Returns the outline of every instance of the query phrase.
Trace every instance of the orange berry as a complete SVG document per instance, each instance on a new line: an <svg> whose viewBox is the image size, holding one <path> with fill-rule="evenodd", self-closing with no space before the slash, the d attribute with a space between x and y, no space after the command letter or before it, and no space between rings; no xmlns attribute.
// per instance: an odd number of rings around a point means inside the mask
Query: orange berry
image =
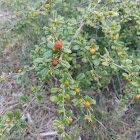
<svg viewBox="0 0 140 140"><path fill-rule="evenodd" d="M85 107L88 108L92 105L87 101L86 103L85 101Z"/></svg>
<svg viewBox="0 0 140 140"><path fill-rule="evenodd" d="M17 18L20 18L20 15L17 15Z"/></svg>
<svg viewBox="0 0 140 140"><path fill-rule="evenodd" d="M135 95L135 97L133 97L137 100L140 99L140 96L139 95Z"/></svg>
<svg viewBox="0 0 140 140"><path fill-rule="evenodd" d="M95 49L91 48L93 49L90 49L90 53L93 54L95 54Z"/></svg>

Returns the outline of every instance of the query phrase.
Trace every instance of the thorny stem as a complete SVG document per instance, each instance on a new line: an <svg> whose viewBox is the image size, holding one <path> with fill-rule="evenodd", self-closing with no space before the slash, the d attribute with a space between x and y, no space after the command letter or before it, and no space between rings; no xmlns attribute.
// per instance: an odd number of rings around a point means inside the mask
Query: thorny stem
<svg viewBox="0 0 140 140"><path fill-rule="evenodd" d="M63 102L64 100L65 90L65 86L63 89ZM63 104L63 109L65 109L64 105L64 101ZM66 115L65 114L65 110L64 113L64 118Z"/></svg>
<svg viewBox="0 0 140 140"><path fill-rule="evenodd" d="M94 73L95 73L98 80L99 83L99 77L95 70L94 69L91 62L87 56L88 63L89 62L92 69Z"/></svg>
<svg viewBox="0 0 140 140"><path fill-rule="evenodd" d="M79 34L81 30L84 25L84 23L82 21L78 29L75 34L73 39L71 41L69 47L70 49L72 47L72 43L75 38L76 40L77 35Z"/></svg>
<svg viewBox="0 0 140 140"><path fill-rule="evenodd" d="M114 89L117 96L115 96L119 99L120 98L117 92L114 82L113 78L111 77L112 82L113 86Z"/></svg>
<svg viewBox="0 0 140 140"><path fill-rule="evenodd" d="M131 72L130 72L123 67L113 62L109 64L112 64L117 67L123 70L128 73L129 76L131 76ZM106 57L102 56L101 57L101 58L106 59ZM133 76L137 79L139 79L139 77L135 76Z"/></svg>
<svg viewBox="0 0 140 140"><path fill-rule="evenodd" d="M36 98L36 96L34 96L28 105L23 112L21 116L25 115L24 114L28 109L31 104ZM43 82L42 84L39 91L38 92L40 91L44 84Z"/></svg>
<svg viewBox="0 0 140 140"><path fill-rule="evenodd" d="M33 101L35 100L36 96L34 96L26 108L22 113L21 118L23 116L25 112L26 112ZM8 125L4 128L3 132L4 134L4 131L10 126ZM39 91L40 91L44 84L43 82L42 84ZM11 126L9 131L10 131L12 126ZM11 121L15 119L13 117L13 119Z"/></svg>
<svg viewBox="0 0 140 140"><path fill-rule="evenodd" d="M121 68L122 69L129 74L130 77L130 72L121 66L115 63L110 63L117 67ZM106 59L106 57L102 56L101 57L101 58Z"/></svg>
<svg viewBox="0 0 140 140"><path fill-rule="evenodd" d="M88 111L90 116L91 116L91 113L88 107L87 110Z"/></svg>
<svg viewBox="0 0 140 140"><path fill-rule="evenodd" d="M73 39L71 41L69 47L71 50L73 40L76 39L77 36L84 25L85 24L81 22L81 23L78 29L75 34ZM60 59L61 58L62 58L64 54L65 53L61 53Z"/></svg>
<svg viewBox="0 0 140 140"><path fill-rule="evenodd" d="M69 72L68 72L71 79L74 80Z"/></svg>
<svg viewBox="0 0 140 140"><path fill-rule="evenodd" d="M40 11L44 6L48 0L46 0L42 5L37 11Z"/></svg>
<svg viewBox="0 0 140 140"><path fill-rule="evenodd" d="M34 96L24 111L23 110L22 117L24 114L28 109L31 104L36 98L36 96Z"/></svg>
<svg viewBox="0 0 140 140"><path fill-rule="evenodd" d="M71 50L72 44L72 43L76 38L78 34L79 34L85 23L82 21L80 23L78 21L78 24L80 24L80 25L77 31L76 31L74 36L70 43L69 47ZM97 5L97 4L101 2L101 0L98 0L98 1L94 7L94 9ZM64 54L65 53L61 53L60 59L61 58L62 58ZM88 9L90 9L91 5L90 3Z"/></svg>
<svg viewBox="0 0 140 140"><path fill-rule="evenodd" d="M103 122L101 122L94 117L94 118L104 129L108 129L101 123Z"/></svg>
<svg viewBox="0 0 140 140"><path fill-rule="evenodd" d="M103 122L101 122L95 118L95 115L94 118L104 129L108 129L101 123ZM91 115L91 113L88 107L87 110L88 110L90 117Z"/></svg>

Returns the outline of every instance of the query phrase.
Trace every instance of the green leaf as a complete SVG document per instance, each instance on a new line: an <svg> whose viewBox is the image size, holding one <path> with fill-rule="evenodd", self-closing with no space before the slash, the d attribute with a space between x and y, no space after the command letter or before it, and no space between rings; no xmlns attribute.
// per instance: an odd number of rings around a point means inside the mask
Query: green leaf
<svg viewBox="0 0 140 140"><path fill-rule="evenodd" d="M138 72L140 70L140 66L139 65L135 65L133 68L134 72Z"/></svg>
<svg viewBox="0 0 140 140"><path fill-rule="evenodd" d="M51 57L52 55L52 51L46 51L48 52L44 53L43 58L46 59Z"/></svg>
<svg viewBox="0 0 140 140"><path fill-rule="evenodd" d="M57 12L58 11L54 10L51 12L53 19L56 19L57 17Z"/></svg>
<svg viewBox="0 0 140 140"><path fill-rule="evenodd" d="M65 91L67 94L70 90L68 86L65 90Z"/></svg>
<svg viewBox="0 0 140 140"><path fill-rule="evenodd" d="M10 132L6 129L3 134L5 137L9 137L10 136Z"/></svg>
<svg viewBox="0 0 140 140"><path fill-rule="evenodd" d="M93 55L92 58L92 59L96 59L97 57L97 55Z"/></svg>
<svg viewBox="0 0 140 140"><path fill-rule="evenodd" d="M27 128L26 122L24 122L20 124L20 127L24 129Z"/></svg>
<svg viewBox="0 0 140 140"><path fill-rule="evenodd" d="M63 19L59 19L58 21L57 19L57 23L63 24L64 22L64 20Z"/></svg>
<svg viewBox="0 0 140 140"><path fill-rule="evenodd" d="M47 48L53 49L54 47L54 45L50 40L48 44L47 43Z"/></svg>
<svg viewBox="0 0 140 140"><path fill-rule="evenodd" d="M102 64L105 66L109 66L108 62L103 62Z"/></svg>
<svg viewBox="0 0 140 140"><path fill-rule="evenodd" d="M62 127L58 127L58 132L56 133L61 134L62 134L64 130L64 128Z"/></svg>
<svg viewBox="0 0 140 140"><path fill-rule="evenodd" d="M79 50L80 48L80 46L78 45L76 45L72 47L72 50Z"/></svg>
<svg viewBox="0 0 140 140"><path fill-rule="evenodd" d="M91 46L86 46L85 48L88 50L90 50Z"/></svg>
<svg viewBox="0 0 140 140"><path fill-rule="evenodd" d="M60 60L59 63L65 68L69 69L71 65L66 61L62 60Z"/></svg>
<svg viewBox="0 0 140 140"><path fill-rule="evenodd" d="M72 112L73 113L71 109L69 112L66 112L66 116L72 116Z"/></svg>
<svg viewBox="0 0 140 140"><path fill-rule="evenodd" d="M128 77L130 76L126 73L122 73L122 74L124 77Z"/></svg>
<svg viewBox="0 0 140 140"><path fill-rule="evenodd" d="M65 140L72 140L71 136L67 134L65 136Z"/></svg>
<svg viewBox="0 0 140 140"><path fill-rule="evenodd" d="M86 101L88 101L92 104L96 104L96 100L95 100L88 96L86 96L84 97Z"/></svg>
<svg viewBox="0 0 140 140"><path fill-rule="evenodd" d="M21 73L19 74L22 75L23 75L27 72L23 72Z"/></svg>
<svg viewBox="0 0 140 140"><path fill-rule="evenodd" d="M29 70L34 70L36 68L32 67L29 67Z"/></svg>
<svg viewBox="0 0 140 140"><path fill-rule="evenodd" d="M62 52L63 51L65 53L71 53L71 50L66 48L63 48Z"/></svg>
<svg viewBox="0 0 140 140"><path fill-rule="evenodd" d="M12 77L17 78L21 77L20 76L20 74L16 74Z"/></svg>
<svg viewBox="0 0 140 140"><path fill-rule="evenodd" d="M76 79L78 81L80 81L85 78L85 74L83 73L82 73L78 75Z"/></svg>
<svg viewBox="0 0 140 140"><path fill-rule="evenodd" d="M63 74L64 78L64 81L66 81L69 75L67 74L69 73L64 72L64 76Z"/></svg>
<svg viewBox="0 0 140 140"><path fill-rule="evenodd" d="M95 39L90 39L90 44L94 43L95 41Z"/></svg>
<svg viewBox="0 0 140 140"><path fill-rule="evenodd" d="M90 101L91 104L96 104L96 100L92 99Z"/></svg>
<svg viewBox="0 0 140 140"><path fill-rule="evenodd" d="M11 111L7 113L7 115L11 121L13 118L13 113Z"/></svg>
<svg viewBox="0 0 140 140"><path fill-rule="evenodd" d="M103 70L105 71L103 71L99 74L102 76L106 76L108 74L107 71Z"/></svg>
<svg viewBox="0 0 140 140"><path fill-rule="evenodd" d="M76 106L79 104L79 99L74 99L71 101L75 104L73 105Z"/></svg>
<svg viewBox="0 0 140 140"><path fill-rule="evenodd" d="M99 46L97 44L94 48L96 51L99 50Z"/></svg>
<svg viewBox="0 0 140 140"><path fill-rule="evenodd" d="M21 117L21 112L18 108L16 111L16 119L20 119Z"/></svg>
<svg viewBox="0 0 140 140"><path fill-rule="evenodd" d="M54 120L53 123L54 126L58 126L61 125L61 122L57 120Z"/></svg>
<svg viewBox="0 0 140 140"><path fill-rule="evenodd" d="M58 109L58 113L60 114L65 112L65 109L63 107L62 109Z"/></svg>
<svg viewBox="0 0 140 140"><path fill-rule="evenodd" d="M24 95L22 95L21 94L20 99L22 103L26 103L27 101Z"/></svg>
<svg viewBox="0 0 140 140"><path fill-rule="evenodd" d="M21 84L21 77L18 77L16 81L18 84Z"/></svg>
<svg viewBox="0 0 140 140"><path fill-rule="evenodd" d="M57 94L55 93L59 92L57 91L61 89L59 88L53 88L51 89L51 93Z"/></svg>
<svg viewBox="0 0 140 140"><path fill-rule="evenodd" d="M108 19L107 18L106 23L109 27L110 26L112 25L111 21Z"/></svg>
<svg viewBox="0 0 140 140"><path fill-rule="evenodd" d="M38 95L37 98L39 101L43 98L42 97L41 95Z"/></svg>
<svg viewBox="0 0 140 140"><path fill-rule="evenodd" d="M100 63L100 59L95 59L94 61L94 65L98 66Z"/></svg>
<svg viewBox="0 0 140 140"><path fill-rule="evenodd" d="M42 63L43 59L44 58L36 58L34 61L34 63Z"/></svg>
<svg viewBox="0 0 140 140"><path fill-rule="evenodd" d="M74 91L69 91L68 94L72 95L76 95L76 92Z"/></svg>
<svg viewBox="0 0 140 140"><path fill-rule="evenodd" d="M40 71L41 76L43 79L47 78L45 77L49 75L47 74L48 72L48 68L44 68L44 69Z"/></svg>
<svg viewBox="0 0 140 140"><path fill-rule="evenodd" d="M108 57L109 57L109 52L108 51L104 46L104 49Z"/></svg>
<svg viewBox="0 0 140 140"><path fill-rule="evenodd" d="M59 100L57 96L53 96L49 99L53 102L57 102Z"/></svg>

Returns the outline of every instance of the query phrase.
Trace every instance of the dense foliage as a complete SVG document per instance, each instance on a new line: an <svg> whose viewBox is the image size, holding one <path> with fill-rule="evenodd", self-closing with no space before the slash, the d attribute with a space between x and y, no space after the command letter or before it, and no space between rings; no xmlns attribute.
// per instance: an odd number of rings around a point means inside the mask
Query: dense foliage
<svg viewBox="0 0 140 140"><path fill-rule="evenodd" d="M59 120L54 120L54 125L58 127L58 133L63 138L67 140L72 139L69 133L69 127L74 126L77 117L83 122L87 121L89 125L96 122L102 125L102 124L96 117L97 115L104 117L105 113L101 111L102 105L105 99L115 98L120 103L116 111L115 118L117 118L117 110L131 104L139 103L140 93L140 80L139 76L140 66L140 43L139 39L140 31L140 12L139 3L131 0L51 0L35 1L21 0L3 0L2 2L4 10L9 8L10 12L8 16L13 22L10 26L8 22L3 28L4 32L11 30L11 33L2 39L1 43L2 49L5 43L9 44L15 34L20 39L20 43L21 45L25 43L25 50L26 54L22 58L25 64L24 69L20 70L14 75L17 79L18 84L22 84L24 81L24 75L31 71L35 71L37 73L39 80L39 84L32 83L31 92L34 93L37 99L41 103L45 102L40 92L45 89L46 95L50 93L52 94L50 99L56 107L59 115L60 115ZM13 126L23 125L23 121L20 116L20 112L18 109L15 118L11 111L6 117L1 119L1 138L8 134L6 133L5 120L8 123L12 122L16 124ZM22 95L21 100L25 106L32 100L30 97L26 97L26 95ZM120 81L126 81L125 87L122 91L122 85ZM52 81L51 87L47 87L47 83ZM1 82L5 81L4 77L1 75ZM46 87L42 90L42 85L46 85Z"/></svg>

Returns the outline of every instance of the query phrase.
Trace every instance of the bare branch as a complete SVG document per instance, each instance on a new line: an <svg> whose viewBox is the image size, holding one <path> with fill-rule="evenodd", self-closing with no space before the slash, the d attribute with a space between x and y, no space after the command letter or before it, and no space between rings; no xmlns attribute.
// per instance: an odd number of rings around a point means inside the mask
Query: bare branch
<svg viewBox="0 0 140 140"><path fill-rule="evenodd" d="M46 132L46 133L34 134L35 136L39 136L37 135L42 136L49 136L58 135L57 132Z"/></svg>

